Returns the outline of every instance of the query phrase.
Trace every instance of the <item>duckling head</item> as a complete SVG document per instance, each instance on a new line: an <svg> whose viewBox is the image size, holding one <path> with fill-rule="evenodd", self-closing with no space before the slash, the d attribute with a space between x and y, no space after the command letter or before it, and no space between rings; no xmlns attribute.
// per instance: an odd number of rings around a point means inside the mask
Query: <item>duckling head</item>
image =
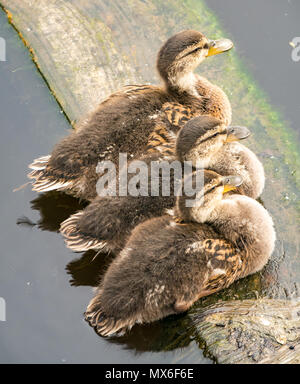
<svg viewBox="0 0 300 384"><path fill-rule="evenodd" d="M180 161L190 161L195 168L208 168L211 159L221 148L225 143L245 139L250 135L250 131L246 127L236 126L231 126L227 127L219 120L213 117L207 115L203 115L194 118L188 121L178 134L176 142L176 155Z"/></svg>
<svg viewBox="0 0 300 384"><path fill-rule="evenodd" d="M198 65L205 60L206 57L215 55L229 50L233 47L233 43L229 39L209 40L200 32L192 30L186 30L176 34L167 40L158 53L157 62L157 68L160 75L169 88L176 88L177 90L190 91L193 86L194 79L193 72Z"/></svg>
<svg viewBox="0 0 300 384"><path fill-rule="evenodd" d="M234 190L242 184L243 180L241 176L236 175L222 176L213 171L207 170L198 170L187 176L183 181L183 192L181 196L178 196L176 206L176 216L180 217L183 221L192 221L200 223L206 222L211 216L216 207L222 200L225 194L230 191Z"/></svg>

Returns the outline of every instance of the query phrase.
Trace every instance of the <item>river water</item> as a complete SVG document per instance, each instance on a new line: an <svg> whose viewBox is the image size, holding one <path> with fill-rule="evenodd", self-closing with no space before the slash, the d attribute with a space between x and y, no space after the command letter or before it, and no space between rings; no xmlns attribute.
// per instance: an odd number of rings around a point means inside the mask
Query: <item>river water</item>
<svg viewBox="0 0 300 384"><path fill-rule="evenodd" d="M205 0L206 4L214 11L225 30L229 32L235 44L235 50L243 60L247 68L253 75L261 87L267 94L273 106L282 113L283 117L297 133L300 141L300 61L296 62L292 60L292 48L289 43L296 37L300 37L300 2L296 0L228 0L224 1L216 0Z"/></svg>
<svg viewBox="0 0 300 384"><path fill-rule="evenodd" d="M96 285L100 274L107 265L108 258L98 258L92 262L94 253L74 258L74 254L66 249L62 238L57 232L60 223L72 213L81 208L77 200L58 193L50 193L39 196L28 187L12 192L26 182L27 165L36 157L49 153L54 144L68 132L70 125L32 62L27 50L1 11L0 16L0 36L6 40L6 62L0 62L0 119L1 129L0 156L1 192L0 241L1 245L0 296L6 302L6 322L0 321L0 363L136 363L209 362L192 340L186 348L164 352L163 333L164 323L146 327L140 327L128 337L115 341L108 341L97 336L82 317L87 304L93 295L91 285Z"/></svg>

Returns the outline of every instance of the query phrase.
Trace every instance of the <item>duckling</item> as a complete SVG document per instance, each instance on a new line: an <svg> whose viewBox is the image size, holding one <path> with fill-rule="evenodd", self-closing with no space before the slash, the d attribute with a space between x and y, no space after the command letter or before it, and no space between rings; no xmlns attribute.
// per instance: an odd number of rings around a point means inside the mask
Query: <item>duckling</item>
<svg viewBox="0 0 300 384"><path fill-rule="evenodd" d="M187 161L191 161L194 168L201 168L213 170L221 175L232 174L238 174L244 179L242 187L238 189L238 193L244 194L252 198L257 199L263 191L265 183L264 167L255 154L248 148L238 141L246 138L250 135L250 131L245 127L227 127L215 121L209 117L196 117L188 122L184 128L180 130L176 142L176 154L178 159L182 162ZM201 125L204 130L200 129ZM210 125L213 128L209 129Z"/></svg>
<svg viewBox="0 0 300 384"><path fill-rule="evenodd" d="M192 173L192 178L199 177L203 182L202 187L196 190L192 197L194 204L188 204L191 198L185 195L177 197L175 217L167 215L149 220L137 226L133 231L123 250L111 264L98 288L96 295L89 304L84 317L103 337L125 331L137 323L149 323L173 314L187 311L198 299L216 292L227 287L236 280L261 270L272 254L276 237L272 219L266 209L254 199L239 194L227 195L227 192L239 186L243 179L239 176L221 176L212 171L202 170Z"/></svg>
<svg viewBox="0 0 300 384"><path fill-rule="evenodd" d="M96 195L96 184L99 177L96 172L96 167L99 161L110 160L118 166L119 153L127 153L130 158L138 158L144 154L148 144L149 138L156 124L156 120L160 115L163 105L168 102L177 102L190 108L199 114L210 114L229 124L231 120L231 106L225 93L218 87L212 84L208 80L193 73L196 67L209 56L228 51L233 47L233 43L227 39L222 39L213 41L206 38L202 33L192 30L187 30L170 37L159 51L157 59L157 70L163 82L162 86L142 85L131 85L111 95L99 105L97 109L68 136L61 140L54 148L51 154L37 159L29 166L32 170L28 175L33 181L33 191L44 192L52 190L60 190L86 200L92 200Z"/></svg>
<svg viewBox="0 0 300 384"><path fill-rule="evenodd" d="M263 167L255 155L246 147L233 141L244 139L250 135L249 129L242 127L227 127L214 117L208 116L199 116L188 121L180 131L175 143L171 146L177 150L170 150L168 144L156 147L156 152L141 159L147 164L148 171L148 187L147 196L97 196L90 205L83 210L73 215L61 224L61 233L65 237L66 245L75 252L82 252L90 249L110 251L117 253L122 249L133 228L138 224L152 217L160 216L164 210L173 208L175 203L175 178L170 178L170 192L167 196L163 195L162 188L163 182L167 179L161 174L159 178L159 195L154 197L151 188L151 181L156 178L152 170L152 164L158 163L162 166L175 164L174 160L179 159L182 163L190 161L195 168L209 168L223 175L240 172L244 178L244 187L237 192L256 198L263 189L264 179ZM180 181L182 176L182 164L180 164Z"/></svg>

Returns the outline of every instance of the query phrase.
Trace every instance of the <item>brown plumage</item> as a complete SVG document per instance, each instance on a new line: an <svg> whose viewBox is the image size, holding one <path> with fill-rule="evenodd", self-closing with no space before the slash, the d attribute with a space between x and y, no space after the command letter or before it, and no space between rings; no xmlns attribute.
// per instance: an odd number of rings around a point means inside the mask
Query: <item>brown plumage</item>
<svg viewBox="0 0 300 384"><path fill-rule="evenodd" d="M175 216L164 216L146 221L135 228L124 248L110 266L102 281L94 298L90 303L85 314L87 320L100 335L107 336L125 331L135 324L155 321L171 314L185 311L197 300L229 286L233 281L260 270L266 263L274 249L275 235L272 219L266 210L255 200L238 194L228 196L224 193L241 184L242 178L235 176L223 177L211 171L197 171L191 177L201 176L204 185L191 197L184 196L178 197ZM188 209L186 202L195 198L198 202Z"/></svg>
<svg viewBox="0 0 300 384"><path fill-rule="evenodd" d="M249 131L243 127L227 127L215 118L208 116L201 116L194 118L184 125L186 115L190 118L190 111L179 105L169 103L168 108L169 118L179 126L185 125L177 136L169 140L175 140L171 148L164 138L168 134L165 130L161 132L160 127L155 133L155 137L152 141L152 153L141 158L148 166L148 196L99 196L84 210L75 214L61 224L61 232L65 238L66 245L74 251L81 252L90 249L103 249L117 253L122 249L133 228L138 224L152 217L161 216L166 209L171 209L175 203L175 189L173 173L170 182L170 196L163 196L162 185L165 179L161 173L158 182L160 187L158 196L152 196L150 187L154 177L151 166L156 160L160 165L171 164L176 160L185 161L191 161L195 168L210 168L222 175L231 174L241 174L245 181L243 186L238 192L247 194L251 197L257 198L257 192L261 192L264 182L262 166L254 154L241 144L227 141L245 138L249 135ZM181 180L182 168L180 168L180 182ZM133 178L135 173L129 179Z"/></svg>
<svg viewBox="0 0 300 384"><path fill-rule="evenodd" d="M200 32L189 30L176 34L166 42L158 53L157 68L163 80L163 86L140 85L128 86L122 90L113 94L100 104L98 108L73 132L57 144L50 155L37 159L29 166L33 171L28 175L33 181L33 190L43 192L55 189L61 190L87 200L93 199L96 195L96 183L99 177L96 172L96 166L100 160L111 160L118 166L119 152L127 153L130 158L138 158L144 154L156 124L156 119L162 112L162 106L168 102L176 102L188 107L195 113L200 114L206 113L216 117L228 124L231 120L231 108L227 97L221 89L202 77L193 74L194 69L208 56L230 50L233 44L227 39L210 41Z"/></svg>

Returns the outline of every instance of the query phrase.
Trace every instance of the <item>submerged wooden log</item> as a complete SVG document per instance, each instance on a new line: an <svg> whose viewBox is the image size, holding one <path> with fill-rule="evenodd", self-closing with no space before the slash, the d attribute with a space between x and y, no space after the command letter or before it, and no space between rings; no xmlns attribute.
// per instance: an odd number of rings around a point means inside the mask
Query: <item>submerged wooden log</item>
<svg viewBox="0 0 300 384"><path fill-rule="evenodd" d="M196 328L199 340L204 341L208 352L219 363L248 363L275 364L300 363L300 300L295 300L291 301L283 300L260 299L256 300L231 301L225 302L200 309L190 314L194 325Z"/></svg>
<svg viewBox="0 0 300 384"><path fill-rule="evenodd" d="M274 362L283 363L299 361L299 335L298 302L280 301L299 296L300 271L298 259L300 244L300 238L294 235L299 232L300 170L300 154L295 136L279 115L268 103L265 97L247 73L236 54L231 52L207 60L199 69L201 73L223 88L229 96L234 112L234 123L248 126L253 133L248 143L264 163L268 183L261 201L273 216L278 236L276 251L264 271L237 282L228 289L200 301L188 315L194 325L194 336L199 342L204 340L210 354L220 363L231 362ZM200 30L211 38L228 36L220 27L215 17L201 0L117 0L110 2L103 0L0 0L0 4L6 10L9 19L29 49L34 61L69 120L76 121L82 118L113 91L129 83L156 83L155 60L157 49L167 37L180 30L191 28ZM180 345L187 344L183 339L181 334ZM281 330L277 335L276 328Z"/></svg>

